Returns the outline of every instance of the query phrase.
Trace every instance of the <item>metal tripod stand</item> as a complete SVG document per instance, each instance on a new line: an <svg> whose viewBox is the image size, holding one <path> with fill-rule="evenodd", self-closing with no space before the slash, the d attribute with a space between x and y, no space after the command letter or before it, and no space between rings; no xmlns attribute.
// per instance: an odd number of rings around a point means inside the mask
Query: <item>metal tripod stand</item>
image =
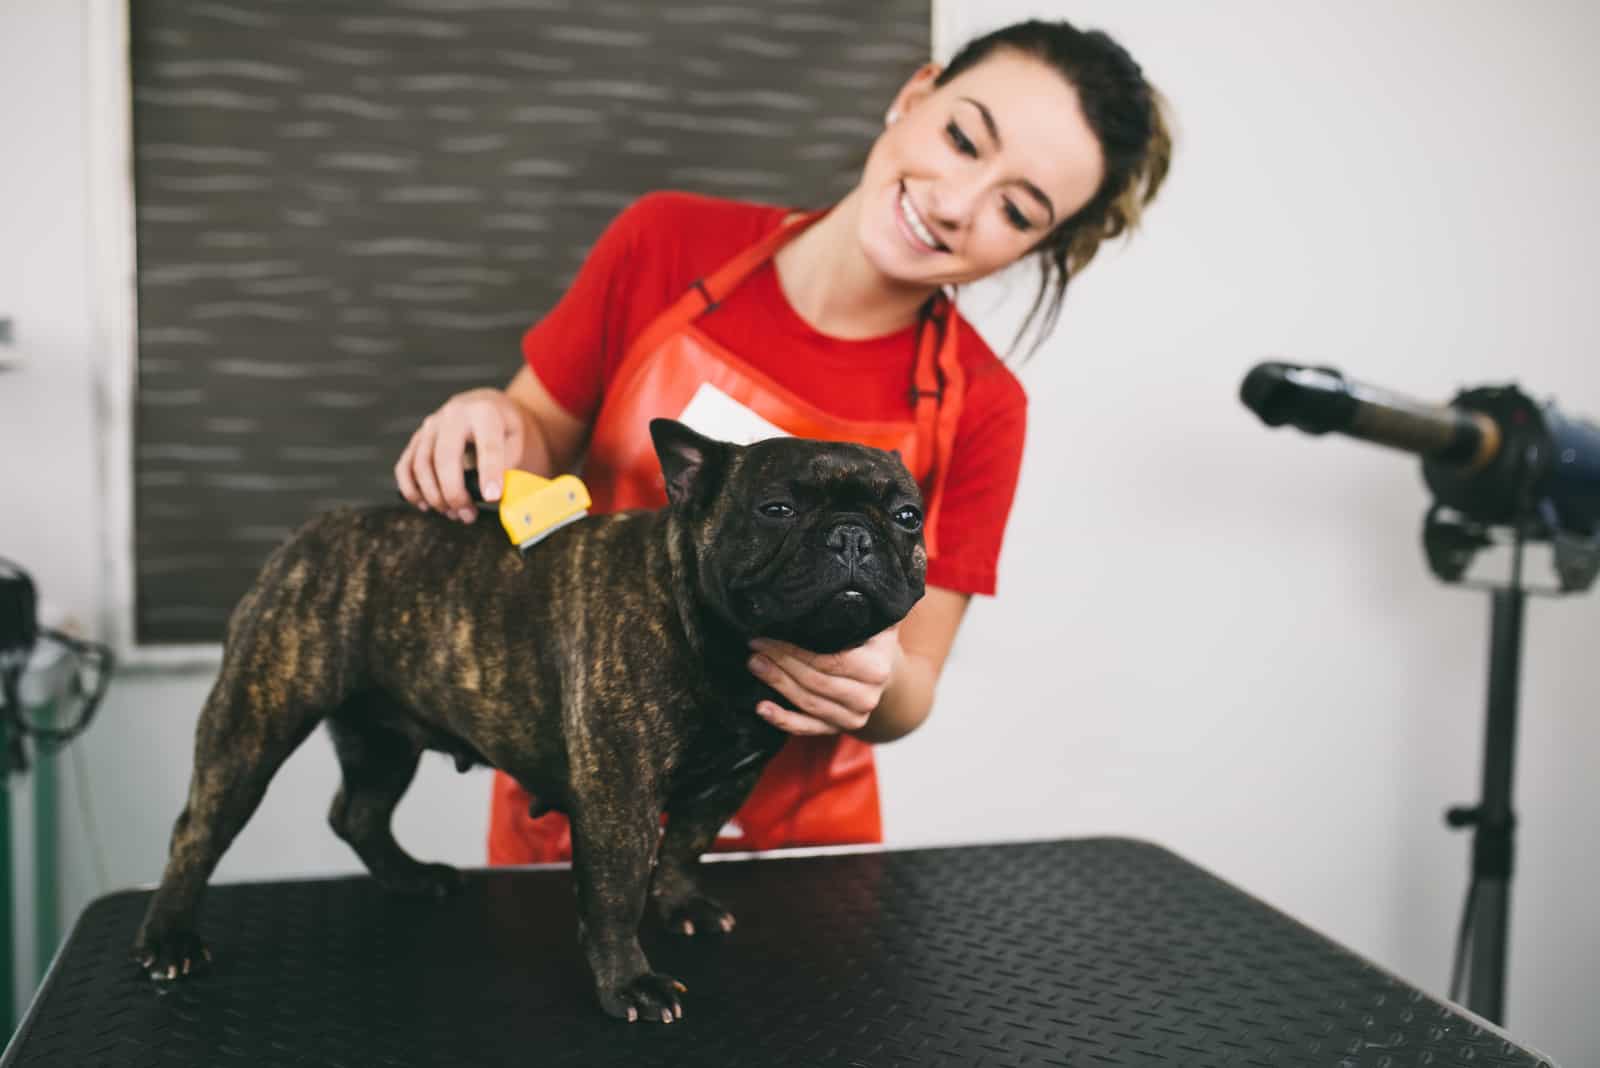
<svg viewBox="0 0 1600 1068"><path fill-rule="evenodd" d="M1503 1023L1510 892L1513 871L1515 815L1511 805L1524 615L1529 592L1568 593L1587 589L1600 566L1600 543L1573 538L1558 532L1536 508L1534 516L1514 524L1510 577L1506 585L1487 585L1492 601L1487 713L1480 799L1477 805L1451 807L1444 818L1452 829L1473 829L1472 874L1460 926L1449 996L1459 1002L1464 969L1469 982L1465 1005L1480 1016L1497 1024ZM1485 527L1457 517L1449 520L1437 504L1428 514L1424 538L1432 570L1445 581L1458 582L1476 550L1492 543ZM1531 591L1523 582L1524 545L1528 535L1552 540L1560 589Z"/></svg>

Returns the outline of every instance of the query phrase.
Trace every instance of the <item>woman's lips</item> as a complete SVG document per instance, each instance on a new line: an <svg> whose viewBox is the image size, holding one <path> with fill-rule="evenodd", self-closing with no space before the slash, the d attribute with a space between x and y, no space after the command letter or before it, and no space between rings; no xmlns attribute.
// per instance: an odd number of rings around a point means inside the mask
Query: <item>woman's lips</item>
<svg viewBox="0 0 1600 1068"><path fill-rule="evenodd" d="M924 254L948 252L948 248L936 239L921 219L902 182L898 187L895 213L899 227L903 235L916 250Z"/></svg>

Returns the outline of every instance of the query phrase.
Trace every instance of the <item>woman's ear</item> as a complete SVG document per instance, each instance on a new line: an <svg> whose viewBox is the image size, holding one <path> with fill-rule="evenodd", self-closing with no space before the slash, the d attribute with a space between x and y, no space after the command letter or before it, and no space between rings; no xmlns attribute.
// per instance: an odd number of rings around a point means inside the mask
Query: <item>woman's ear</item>
<svg viewBox="0 0 1600 1068"><path fill-rule="evenodd" d="M944 68L940 64L929 62L913 73L895 96L887 112L886 117L891 115L897 117L903 116L934 91L934 82Z"/></svg>

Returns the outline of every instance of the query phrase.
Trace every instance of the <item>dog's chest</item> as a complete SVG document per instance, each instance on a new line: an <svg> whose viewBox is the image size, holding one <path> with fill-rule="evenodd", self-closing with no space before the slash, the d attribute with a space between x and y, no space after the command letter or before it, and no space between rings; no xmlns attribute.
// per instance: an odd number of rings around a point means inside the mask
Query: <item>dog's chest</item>
<svg viewBox="0 0 1600 1068"><path fill-rule="evenodd" d="M671 776L670 800L684 801L705 797L735 780L758 771L781 747L786 735L752 715L749 723L711 723L699 731L679 758Z"/></svg>

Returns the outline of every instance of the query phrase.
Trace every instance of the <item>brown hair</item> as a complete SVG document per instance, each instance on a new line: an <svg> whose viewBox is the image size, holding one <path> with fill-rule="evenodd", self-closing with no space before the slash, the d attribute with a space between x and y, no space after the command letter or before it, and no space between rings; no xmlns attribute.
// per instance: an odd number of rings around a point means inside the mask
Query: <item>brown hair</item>
<svg viewBox="0 0 1600 1068"><path fill-rule="evenodd" d="M1056 225L1035 247L1041 270L1040 290L1012 345L1014 352L1031 325L1037 327L1030 355L1055 326L1069 281L1090 262L1103 241L1137 227L1144 207L1153 200L1168 174L1173 147L1165 100L1144 78L1142 70L1129 53L1102 31L1082 31L1065 21L1030 20L1007 26L968 42L946 65L933 83L940 87L1000 49L1017 52L1049 65L1076 89L1084 115L1099 143L1106 163L1100 187L1084 207Z"/></svg>

